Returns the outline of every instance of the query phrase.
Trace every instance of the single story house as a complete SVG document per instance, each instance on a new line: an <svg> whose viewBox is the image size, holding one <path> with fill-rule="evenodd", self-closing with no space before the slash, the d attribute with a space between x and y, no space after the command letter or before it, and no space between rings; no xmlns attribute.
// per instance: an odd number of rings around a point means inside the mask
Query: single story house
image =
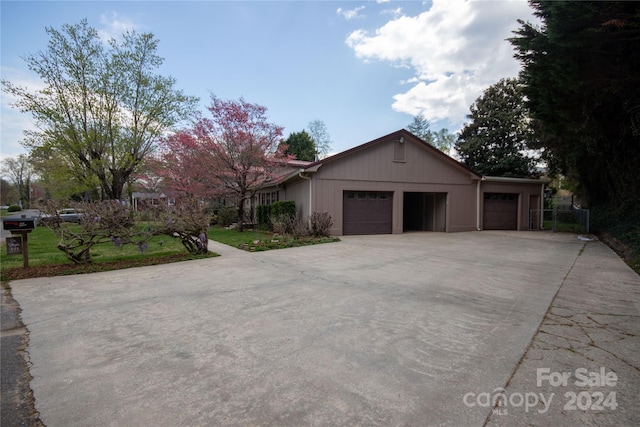
<svg viewBox="0 0 640 427"><path fill-rule="evenodd" d="M481 176L406 130L400 130L316 162L294 162L288 171L279 178L271 181L257 192L255 204L265 204L285 200L295 201L299 216L304 218L315 212L328 212L335 221L331 231L335 235L401 233L409 231L434 231L451 232L490 229L524 230L541 228L540 215L531 215L530 211L543 209L544 180Z"/></svg>

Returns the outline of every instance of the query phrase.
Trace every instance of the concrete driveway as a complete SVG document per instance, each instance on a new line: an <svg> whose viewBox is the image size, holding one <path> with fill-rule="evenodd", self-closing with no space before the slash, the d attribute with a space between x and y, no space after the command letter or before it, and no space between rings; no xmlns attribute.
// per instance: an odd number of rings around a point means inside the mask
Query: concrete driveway
<svg viewBox="0 0 640 427"><path fill-rule="evenodd" d="M582 242L573 235L527 232L476 232L447 234L427 233L380 236L345 237L338 243L259 253L247 253L212 243L212 250L223 253L219 258L87 275L12 281L13 295L22 308L22 320L30 332L29 355L36 408L46 426L309 425L418 425L481 426L485 424L571 425L561 421L564 411L558 396L551 412L540 413L544 403L518 405L513 401L507 415L484 404L484 396L517 380L521 386L510 394L537 392L534 367L519 375L554 298L573 273L575 261L597 247L594 257L619 258L599 242ZM614 264L625 276L625 285L635 287L629 315L637 322L639 277L624 265ZM628 421L637 417L637 392L627 402L617 399ZM625 377L631 391L638 391L638 355L630 357L637 368ZM557 369L548 358L551 373Z"/></svg>

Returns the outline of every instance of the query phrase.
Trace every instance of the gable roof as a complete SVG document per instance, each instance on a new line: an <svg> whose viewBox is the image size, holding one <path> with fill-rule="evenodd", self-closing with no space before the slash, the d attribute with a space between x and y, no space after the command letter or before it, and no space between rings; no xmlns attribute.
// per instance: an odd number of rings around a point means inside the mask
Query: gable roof
<svg viewBox="0 0 640 427"><path fill-rule="evenodd" d="M405 129L402 129L368 142L323 159L311 163L303 168L303 172L316 172L321 166L347 157L376 145L391 140L389 139L398 140L402 137L411 139L417 144L421 146L426 150L443 161L459 169L464 172L469 173L476 179L481 179L482 175L472 170L472 169L439 150L433 146Z"/></svg>

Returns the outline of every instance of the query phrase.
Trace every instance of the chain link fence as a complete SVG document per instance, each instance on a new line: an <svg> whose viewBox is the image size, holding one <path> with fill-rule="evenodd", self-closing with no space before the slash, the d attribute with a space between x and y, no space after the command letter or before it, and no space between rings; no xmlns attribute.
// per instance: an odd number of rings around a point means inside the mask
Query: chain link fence
<svg viewBox="0 0 640 427"><path fill-rule="evenodd" d="M589 209L584 209L573 206L562 206L551 209L535 210L530 210L529 219L530 229L539 229L540 225L543 230L551 230L554 232L565 232L590 233L590 214Z"/></svg>

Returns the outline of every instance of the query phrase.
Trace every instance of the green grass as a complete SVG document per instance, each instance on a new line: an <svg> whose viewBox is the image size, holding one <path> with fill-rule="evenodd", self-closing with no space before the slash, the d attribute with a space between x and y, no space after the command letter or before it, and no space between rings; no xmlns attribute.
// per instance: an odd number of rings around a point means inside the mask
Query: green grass
<svg viewBox="0 0 640 427"><path fill-rule="evenodd" d="M563 232L580 233L584 232L584 228L581 224L575 223L558 221L556 224L556 232ZM553 224L553 220L544 220L543 225L544 230L552 230Z"/></svg>
<svg viewBox="0 0 640 427"><path fill-rule="evenodd" d="M28 235L29 269L23 269L23 255L6 255L6 244L2 245L0 251L0 275L3 280L12 280L22 278L84 273L109 270L198 258L217 255L211 253L204 255L190 256L178 239L167 236L156 236L149 241L147 250L142 255L138 250L136 245L124 245L117 248L110 242L94 246L91 250L92 264L74 266L57 247L59 239L50 228L38 227ZM257 231L247 231L240 233L236 230L228 230L212 226L208 237L221 243L251 251L259 251L340 241L336 237L320 238L310 238L274 237L272 233ZM141 223L140 228L147 225Z"/></svg>
<svg viewBox="0 0 640 427"><path fill-rule="evenodd" d="M236 230L230 230L218 227L211 227L208 234L209 239L234 247L250 251L261 251L311 245L339 241L338 237L327 237L323 238L309 237L300 238L296 239L289 236L274 236L273 233L252 230L240 232Z"/></svg>
<svg viewBox="0 0 640 427"><path fill-rule="evenodd" d="M147 250L141 255L136 245L124 245L118 248L109 242L94 246L91 250L91 256L94 264L105 264L126 261L140 261L149 260L149 263L153 263L152 259L176 255L182 256L187 253L179 239L166 236L155 236L148 243ZM33 267L57 265L70 263L65 254L56 247L60 240L51 229L44 227L38 227L32 232L28 234L29 267ZM23 255L6 255L6 244L3 244L0 250L0 270L3 276L9 270L23 267Z"/></svg>
<svg viewBox="0 0 640 427"><path fill-rule="evenodd" d="M56 246L59 241L51 230L45 227L37 227L34 231L28 234L28 242L29 264L31 266L52 264L68 262L66 257L63 252L57 249ZM1 247L0 254L1 268L3 271L11 268L22 267L23 263L22 259L22 255L7 255L6 244Z"/></svg>
<svg viewBox="0 0 640 427"><path fill-rule="evenodd" d="M228 229L212 226L209 231L208 234L209 239L231 246L238 248L241 244L252 244L253 241L258 240L264 241L262 240L272 239L272 233L263 232L261 231L247 230L240 232L234 229Z"/></svg>

